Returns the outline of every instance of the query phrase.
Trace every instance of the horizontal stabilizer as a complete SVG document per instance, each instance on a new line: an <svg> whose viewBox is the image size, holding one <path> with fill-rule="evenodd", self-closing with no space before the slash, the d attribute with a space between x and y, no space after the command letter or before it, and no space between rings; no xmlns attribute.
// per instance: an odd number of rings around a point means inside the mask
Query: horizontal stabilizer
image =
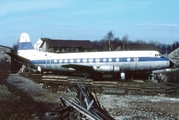
<svg viewBox="0 0 179 120"><path fill-rule="evenodd" d="M8 54L10 56L12 57L10 58L17 60L17 61L22 63L25 64L31 64L31 61L30 60L25 58L13 53L7 52L5 53Z"/></svg>

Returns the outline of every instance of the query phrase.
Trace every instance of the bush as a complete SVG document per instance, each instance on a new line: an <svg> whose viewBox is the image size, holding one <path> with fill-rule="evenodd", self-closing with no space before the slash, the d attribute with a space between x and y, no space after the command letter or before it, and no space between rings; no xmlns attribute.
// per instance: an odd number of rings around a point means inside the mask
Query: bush
<svg viewBox="0 0 179 120"><path fill-rule="evenodd" d="M174 83L175 84L179 84L179 79L178 81L179 75L179 70L175 70L177 71L170 72L166 72L165 74L167 77L167 82Z"/></svg>

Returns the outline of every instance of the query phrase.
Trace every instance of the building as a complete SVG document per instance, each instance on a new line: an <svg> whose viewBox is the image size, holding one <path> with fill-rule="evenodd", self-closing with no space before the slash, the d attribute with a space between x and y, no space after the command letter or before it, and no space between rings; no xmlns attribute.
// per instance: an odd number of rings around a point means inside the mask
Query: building
<svg viewBox="0 0 179 120"><path fill-rule="evenodd" d="M11 52L11 48L9 47L0 45L0 74L2 74L2 72L9 72L11 69L11 65L10 67L11 63L11 57L5 53L7 52Z"/></svg>
<svg viewBox="0 0 179 120"><path fill-rule="evenodd" d="M3 61L10 63L11 63L11 57L4 52L11 52L11 48L6 46L0 45L0 59L1 63Z"/></svg>
<svg viewBox="0 0 179 120"><path fill-rule="evenodd" d="M52 39L46 38L42 38L37 41L37 42L34 46L35 49L39 51L48 52L58 53L71 52L86 52L93 51L93 46L92 42L91 42L88 40L64 40Z"/></svg>
<svg viewBox="0 0 179 120"><path fill-rule="evenodd" d="M8 53L13 53L13 52L12 48L6 46L0 45L0 70L6 71L10 71L14 73L17 73L22 66L22 63L21 63L13 58L7 54L6 55L6 51ZM15 53L16 55L16 52Z"/></svg>
<svg viewBox="0 0 179 120"><path fill-rule="evenodd" d="M42 46L43 41L40 39L35 43L34 48L35 50L40 51L41 51L40 48L41 44Z"/></svg>
<svg viewBox="0 0 179 120"><path fill-rule="evenodd" d="M116 49L116 51L130 50L132 51L139 50L155 50L161 52L161 50L159 48L152 44L125 44L123 45L119 45Z"/></svg>

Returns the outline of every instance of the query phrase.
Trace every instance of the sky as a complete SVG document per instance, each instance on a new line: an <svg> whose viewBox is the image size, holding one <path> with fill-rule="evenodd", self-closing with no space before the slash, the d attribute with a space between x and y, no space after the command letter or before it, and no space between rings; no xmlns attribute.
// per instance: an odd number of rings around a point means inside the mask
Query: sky
<svg viewBox="0 0 179 120"><path fill-rule="evenodd" d="M122 39L123 36L128 35L128 39L134 41L139 40L143 40L147 42L152 41L157 41L161 43L170 44L174 43L175 41L179 41L179 0L0 0L0 45L8 46L10 47L18 41L21 33L25 32L29 34L32 44L35 44L39 38L44 37L55 39L59 39L92 40L101 40L106 36L109 31L113 32L115 37Z"/></svg>

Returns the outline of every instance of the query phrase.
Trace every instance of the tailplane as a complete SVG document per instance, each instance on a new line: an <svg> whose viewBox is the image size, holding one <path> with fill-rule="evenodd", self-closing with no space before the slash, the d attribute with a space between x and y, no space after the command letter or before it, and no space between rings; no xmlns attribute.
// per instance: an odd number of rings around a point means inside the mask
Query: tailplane
<svg viewBox="0 0 179 120"><path fill-rule="evenodd" d="M35 48L31 45L33 44L31 43L29 35L26 33L22 33L20 37L19 43L18 50L32 50Z"/></svg>

